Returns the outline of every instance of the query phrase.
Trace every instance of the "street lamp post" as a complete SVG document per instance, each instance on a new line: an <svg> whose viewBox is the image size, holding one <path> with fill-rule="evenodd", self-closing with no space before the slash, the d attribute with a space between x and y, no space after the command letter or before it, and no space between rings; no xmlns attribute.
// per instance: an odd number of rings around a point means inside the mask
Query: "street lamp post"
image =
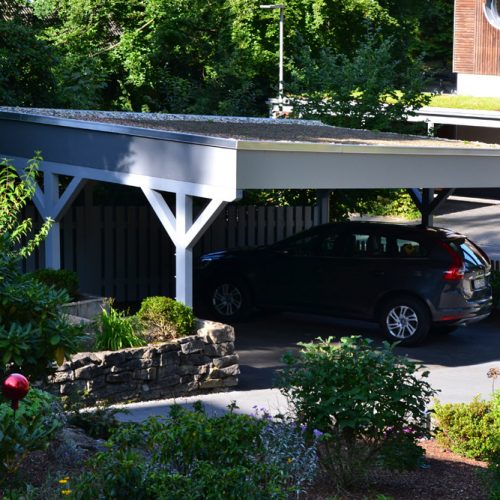
<svg viewBox="0 0 500 500"><path fill-rule="evenodd" d="M283 109L284 86L283 81L283 52L284 18L284 12L285 4L267 4L265 5L260 5L260 8L267 9L279 9L280 13L279 46L279 71L278 94L278 102L279 112L282 113Z"/></svg>

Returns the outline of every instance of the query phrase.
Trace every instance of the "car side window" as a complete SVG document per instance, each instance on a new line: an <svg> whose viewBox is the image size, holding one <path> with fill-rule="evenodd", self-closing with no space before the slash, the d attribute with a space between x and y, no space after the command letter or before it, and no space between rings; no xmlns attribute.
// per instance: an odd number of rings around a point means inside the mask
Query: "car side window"
<svg viewBox="0 0 500 500"><path fill-rule="evenodd" d="M427 249L419 242L411 240L396 238L396 253L398 257L403 258L409 258L424 257L428 255Z"/></svg>
<svg viewBox="0 0 500 500"><path fill-rule="evenodd" d="M349 256L362 257L384 257L388 255L388 245L387 238L381 235L364 233L356 233L350 235L350 241L347 248L347 252Z"/></svg>
<svg viewBox="0 0 500 500"><path fill-rule="evenodd" d="M310 234L300 237L296 238L291 241L285 246L282 247L281 250L292 256L314 256L320 253L321 240L320 235L316 234Z"/></svg>

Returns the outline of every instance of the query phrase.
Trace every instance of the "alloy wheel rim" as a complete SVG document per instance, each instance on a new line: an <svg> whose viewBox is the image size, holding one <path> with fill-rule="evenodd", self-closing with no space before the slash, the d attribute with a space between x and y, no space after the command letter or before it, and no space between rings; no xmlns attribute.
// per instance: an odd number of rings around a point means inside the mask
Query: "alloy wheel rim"
<svg viewBox="0 0 500 500"><path fill-rule="evenodd" d="M404 305L400 305L391 309L386 316L386 324L389 334L393 337L399 339L407 339L411 337L416 333L419 323L418 317L415 311L411 307Z"/></svg>
<svg viewBox="0 0 500 500"><path fill-rule="evenodd" d="M243 302L243 297L241 292L237 286L227 283L218 286L214 291L212 302L214 307L218 314L225 316L232 316L238 313L241 309Z"/></svg>

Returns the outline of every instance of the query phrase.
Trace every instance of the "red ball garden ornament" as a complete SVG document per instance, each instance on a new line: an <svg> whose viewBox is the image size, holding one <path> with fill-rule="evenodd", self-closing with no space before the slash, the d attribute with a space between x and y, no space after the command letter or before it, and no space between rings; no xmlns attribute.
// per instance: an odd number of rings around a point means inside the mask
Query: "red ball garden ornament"
<svg viewBox="0 0 500 500"><path fill-rule="evenodd" d="M19 406L19 401L25 397L29 391L30 387L28 379L24 375L16 373L13 373L7 377L4 381L2 385L2 392L5 398L11 400L11 405L14 410L17 410Z"/></svg>

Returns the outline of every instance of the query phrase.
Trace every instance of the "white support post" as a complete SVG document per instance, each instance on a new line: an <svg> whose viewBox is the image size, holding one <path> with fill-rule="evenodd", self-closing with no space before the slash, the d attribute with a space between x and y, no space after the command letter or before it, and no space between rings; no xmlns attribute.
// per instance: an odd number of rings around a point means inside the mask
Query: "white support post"
<svg viewBox="0 0 500 500"><path fill-rule="evenodd" d="M176 246L176 300L180 301L189 306L193 306L193 256L192 247L188 243L186 236L193 223L193 201L191 196L177 193L176 198L176 230L178 237L178 242Z"/></svg>
<svg viewBox="0 0 500 500"><path fill-rule="evenodd" d="M60 226L58 221L54 221L45 241L45 268L60 269L61 264L60 245ZM50 208L56 205L59 200L59 176L50 172L44 172L44 202L45 214L43 214L46 218L50 213Z"/></svg>
<svg viewBox="0 0 500 500"><path fill-rule="evenodd" d="M227 204L226 200L212 199L195 221L193 221L193 196L177 193L175 216L165 201L161 192L148 188L141 188L151 206L176 247L176 300L190 306L193 306L193 247L206 229L215 219Z"/></svg>

